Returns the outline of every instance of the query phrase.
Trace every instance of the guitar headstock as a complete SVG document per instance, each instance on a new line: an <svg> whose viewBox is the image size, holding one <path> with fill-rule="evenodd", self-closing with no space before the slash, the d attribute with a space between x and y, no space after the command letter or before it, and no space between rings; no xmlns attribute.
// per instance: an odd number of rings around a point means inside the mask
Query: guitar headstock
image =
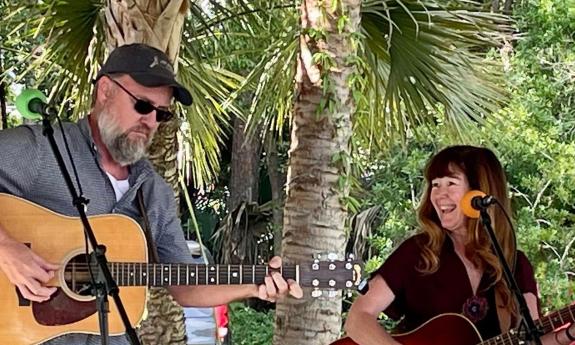
<svg viewBox="0 0 575 345"><path fill-rule="evenodd" d="M350 255L347 260L337 260L337 255L331 254L326 255L316 255L313 261L308 264L300 265L300 285L304 287L310 287L315 289L312 292L312 297L319 297L323 295L323 290L330 290L328 295L335 295L336 290L350 289L355 288L361 283L362 269L362 264L358 261L354 260L353 255ZM321 260L325 257L328 260Z"/></svg>

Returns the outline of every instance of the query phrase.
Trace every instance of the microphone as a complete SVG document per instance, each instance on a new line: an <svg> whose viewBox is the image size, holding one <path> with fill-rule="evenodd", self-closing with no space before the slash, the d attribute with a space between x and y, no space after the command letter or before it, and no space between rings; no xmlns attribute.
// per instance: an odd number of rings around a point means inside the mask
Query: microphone
<svg viewBox="0 0 575 345"><path fill-rule="evenodd" d="M35 89L25 89L18 97L17 95L15 103L17 109L23 117L28 119L35 120L39 120L46 116L50 117L56 114L55 110L47 104L47 99L45 95L40 91Z"/></svg>
<svg viewBox="0 0 575 345"><path fill-rule="evenodd" d="M472 218L480 218L480 211L488 207L493 204L496 200L493 196L487 195L483 192L476 190L471 190L464 195L460 202L460 206L463 212L467 217Z"/></svg>

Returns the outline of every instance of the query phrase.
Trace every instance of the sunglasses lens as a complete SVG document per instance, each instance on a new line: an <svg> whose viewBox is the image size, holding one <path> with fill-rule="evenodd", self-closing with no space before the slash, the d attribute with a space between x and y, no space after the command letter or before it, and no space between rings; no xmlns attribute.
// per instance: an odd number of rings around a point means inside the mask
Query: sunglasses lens
<svg viewBox="0 0 575 345"><path fill-rule="evenodd" d="M154 106L151 104L145 101L139 100L137 100L134 106L135 110L140 114L144 115L148 114L154 110Z"/></svg>
<svg viewBox="0 0 575 345"><path fill-rule="evenodd" d="M165 122L170 120L173 116L173 115L171 112L162 110L156 110L156 118L157 122Z"/></svg>

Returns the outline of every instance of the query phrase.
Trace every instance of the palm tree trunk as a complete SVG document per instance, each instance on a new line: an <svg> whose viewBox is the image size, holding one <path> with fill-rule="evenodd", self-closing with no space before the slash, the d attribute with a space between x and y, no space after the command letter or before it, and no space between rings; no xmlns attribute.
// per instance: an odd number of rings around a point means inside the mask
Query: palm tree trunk
<svg viewBox="0 0 575 345"><path fill-rule="evenodd" d="M189 8L187 0L109 0L104 13L105 16L107 43L110 50L120 45L132 43L145 43L164 51L177 69L177 58L180 47L184 20ZM186 339L183 314L183 310L171 297L167 290L162 288L150 289L148 297L147 316L138 329L138 333L143 344L186 344ZM177 201L179 201L179 191L177 161L177 154L179 145L176 134L179 127L179 119L160 125L150 149L149 158L156 169L172 187Z"/></svg>
<svg viewBox="0 0 575 345"><path fill-rule="evenodd" d="M286 174L281 172L277 143L271 133L266 138L265 144L266 158L266 164L271 188L272 202L272 220L274 244L273 243L274 255L281 255L281 246L283 230L283 223L284 191L284 187L286 180Z"/></svg>
<svg viewBox="0 0 575 345"><path fill-rule="evenodd" d="M345 228L347 212L342 200L348 193L347 183L339 184L349 172L350 141L352 128L351 122L355 107L348 79L357 70L352 61L357 52L357 46L353 44L354 34L359 31L361 0L339 0L336 5L331 0L303 0L301 8L301 22L303 34L300 38L300 51L298 59L297 86L291 137L290 159L287 182L287 196L284 215L284 236L282 246L283 256L287 263L308 263L315 253L333 253L343 260L346 237ZM302 300L286 299L277 304L274 339L276 345L314 344L321 345L327 344L339 337L341 326L341 292L332 298L312 299L308 290ZM316 61L324 61L320 66Z"/></svg>
<svg viewBox="0 0 575 345"><path fill-rule="evenodd" d="M503 13L509 15L511 15L512 14L513 0L505 0L504 5Z"/></svg>
<svg viewBox="0 0 575 345"><path fill-rule="evenodd" d="M255 264L254 260L254 255L249 249L251 246L246 247L238 244L247 238L252 238L255 230L249 220L250 210L257 208L259 196L259 191L260 159L262 147L258 132L250 138L245 131L246 127L246 122L237 116L234 120L232 145L231 162L231 170L229 186L230 196L228 200L228 207L230 215L235 214L240 208L244 208L247 231L238 227L233 227L232 232L227 235L231 236L229 240L234 251L223 248L222 253L225 262L236 264Z"/></svg>
<svg viewBox="0 0 575 345"><path fill-rule="evenodd" d="M493 0L492 2L492 6L491 11L495 13L499 13L499 10L500 4L499 0Z"/></svg>
<svg viewBox="0 0 575 345"><path fill-rule="evenodd" d="M235 210L242 202L253 203L257 203L259 196L259 178L260 168L261 144L258 132L252 137L248 137L245 132L246 122L242 119L236 116L234 123L232 146L230 188L230 196L227 208L231 211Z"/></svg>

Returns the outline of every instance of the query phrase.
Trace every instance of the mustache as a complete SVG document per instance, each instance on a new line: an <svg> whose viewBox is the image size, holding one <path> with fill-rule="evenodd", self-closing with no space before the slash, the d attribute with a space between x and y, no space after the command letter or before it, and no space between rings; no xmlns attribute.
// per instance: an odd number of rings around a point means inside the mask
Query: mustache
<svg viewBox="0 0 575 345"><path fill-rule="evenodd" d="M137 125L132 127L126 132L137 132L145 134L149 139L153 133L153 130L149 128L144 125Z"/></svg>

